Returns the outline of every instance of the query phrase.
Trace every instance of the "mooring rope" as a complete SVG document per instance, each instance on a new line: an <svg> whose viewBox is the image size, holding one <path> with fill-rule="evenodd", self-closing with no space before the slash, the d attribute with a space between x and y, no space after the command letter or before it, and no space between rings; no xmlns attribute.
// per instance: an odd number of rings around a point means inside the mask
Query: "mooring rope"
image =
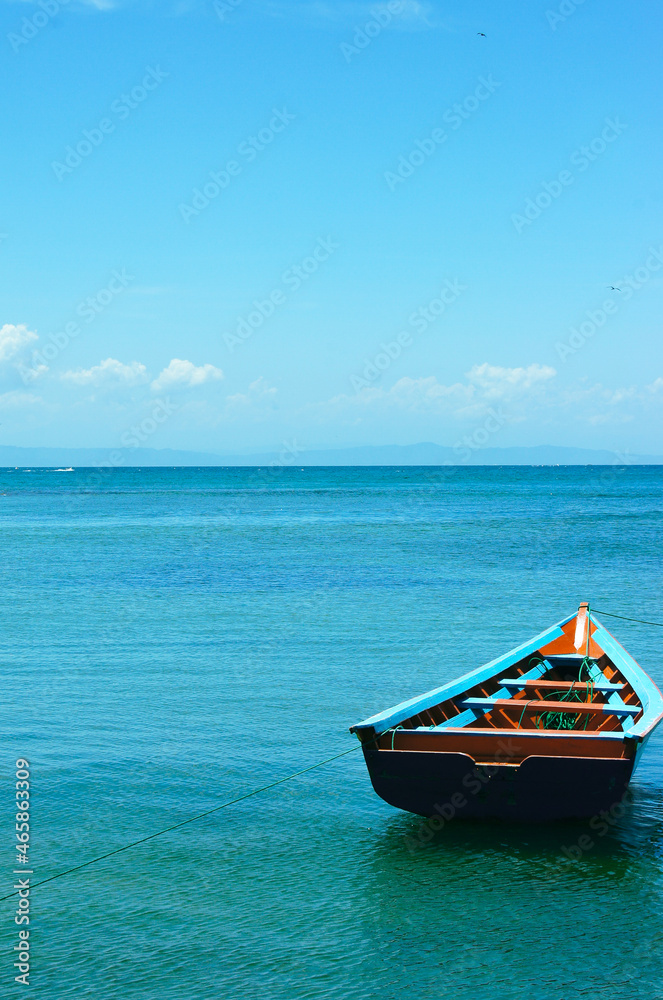
<svg viewBox="0 0 663 1000"><path fill-rule="evenodd" d="M30 890L87 867L107 858L118 854L184 826L202 819L230 806L289 781L298 776L334 761L359 749L363 744L359 743L350 749L332 756L282 778L225 802L211 809L106 853L81 864L58 873L48 878L30 885ZM0 897L0 901L5 900L17 895L19 890ZM382 734L376 735L375 740Z"/></svg>
<svg viewBox="0 0 663 1000"><path fill-rule="evenodd" d="M599 610L593 607L591 611L597 614L629 621L663 628L663 623L658 623L614 614Z"/></svg>

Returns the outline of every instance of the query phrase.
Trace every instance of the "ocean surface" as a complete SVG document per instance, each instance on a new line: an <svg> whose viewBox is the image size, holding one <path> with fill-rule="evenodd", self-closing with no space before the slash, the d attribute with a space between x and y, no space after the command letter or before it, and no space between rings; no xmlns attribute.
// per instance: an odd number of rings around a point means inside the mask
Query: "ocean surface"
<svg viewBox="0 0 663 1000"><path fill-rule="evenodd" d="M348 725L490 660L572 612L583 598L604 611L662 621L663 467L292 469L0 470L1 566L0 825L4 892L14 885L14 760L30 761L32 788L32 880L47 878L354 746ZM643 1000L663 996L663 731L648 746L625 813L574 862L564 852L590 831L586 822L535 827L453 821L419 849L411 846L422 820L389 807L373 794L360 750L271 790L37 889L31 895L31 996L54 1000L397 1000L405 995L434 1000ZM663 630L605 618L604 622L661 686ZM1 996L29 995L14 979L14 899L3 902Z"/></svg>

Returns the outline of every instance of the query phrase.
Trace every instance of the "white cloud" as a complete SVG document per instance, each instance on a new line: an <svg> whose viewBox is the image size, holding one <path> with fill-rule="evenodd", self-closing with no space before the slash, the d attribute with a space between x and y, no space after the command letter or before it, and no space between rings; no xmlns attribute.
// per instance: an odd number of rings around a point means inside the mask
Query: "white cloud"
<svg viewBox="0 0 663 1000"><path fill-rule="evenodd" d="M38 339L38 335L30 330L23 324L16 325L10 324L5 324L0 329L0 362L9 361L16 357L29 344Z"/></svg>
<svg viewBox="0 0 663 1000"><path fill-rule="evenodd" d="M486 398L495 399L503 399L526 393L537 384L547 381L554 377L557 373L555 369L549 366L534 363L525 368L521 367L509 368L498 366L493 366L485 363L481 365L474 365L466 375L470 383L479 387Z"/></svg>
<svg viewBox="0 0 663 1000"><path fill-rule="evenodd" d="M188 360L172 359L168 365L151 384L151 388L155 391L161 391L166 389L187 388L201 385L209 381L222 379L224 375L222 370L210 364L196 366Z"/></svg>
<svg viewBox="0 0 663 1000"><path fill-rule="evenodd" d="M467 382L458 382L448 385L439 382L435 376L415 378L402 377L389 388L378 386L365 388L353 395L342 394L319 406L323 409L352 409L364 411L388 408L396 408L414 413L428 413L432 415L445 415L460 421L484 417L491 405L511 403L510 421L522 419L514 407L527 401L538 388L556 375L555 369L544 365L532 364L525 368L509 368L484 364L475 366L466 373Z"/></svg>
<svg viewBox="0 0 663 1000"><path fill-rule="evenodd" d="M30 393L16 390L0 395L0 409L6 410L43 404L44 400L40 397Z"/></svg>
<svg viewBox="0 0 663 1000"><path fill-rule="evenodd" d="M446 409L465 404L471 401L474 393L473 387L457 383L448 386L438 382L434 376L416 379L404 377L397 381L384 395L389 401L403 408L414 410L429 409Z"/></svg>
<svg viewBox="0 0 663 1000"><path fill-rule="evenodd" d="M587 416L587 421L590 426L613 425L619 425L631 422L634 418L633 414L617 413L593 413Z"/></svg>
<svg viewBox="0 0 663 1000"><path fill-rule="evenodd" d="M643 395L633 386L626 388L619 388L609 393L608 402L611 405L617 405L628 400L635 399Z"/></svg>
<svg viewBox="0 0 663 1000"><path fill-rule="evenodd" d="M147 368L136 360L127 366L114 358L107 358L98 365L87 369L70 370L62 374L62 379L83 386L122 385L134 385L143 383L148 380Z"/></svg>
<svg viewBox="0 0 663 1000"><path fill-rule="evenodd" d="M276 403L277 388L269 386L265 378L260 377L249 385L247 393L238 393L227 397L226 408L229 413L237 415L252 410L258 415L265 412L265 408L274 410Z"/></svg>

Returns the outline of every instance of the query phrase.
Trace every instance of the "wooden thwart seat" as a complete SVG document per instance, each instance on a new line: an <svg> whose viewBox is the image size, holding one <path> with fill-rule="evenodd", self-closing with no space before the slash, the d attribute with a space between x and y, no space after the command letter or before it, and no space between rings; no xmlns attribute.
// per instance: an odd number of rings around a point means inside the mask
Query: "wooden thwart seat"
<svg viewBox="0 0 663 1000"><path fill-rule="evenodd" d="M624 684L605 681L588 682L584 681L570 681L542 680L534 678L502 678L498 682L501 687L520 689L536 688L548 690L572 690L587 691L588 683L595 692L613 692L621 690L626 686Z"/></svg>
<svg viewBox="0 0 663 1000"><path fill-rule="evenodd" d="M591 702L514 699L471 697L463 699L463 708L480 710L482 712L487 712L495 708L514 709L536 712L567 712L575 714L599 713L617 716L637 716L642 710L641 706L637 706Z"/></svg>

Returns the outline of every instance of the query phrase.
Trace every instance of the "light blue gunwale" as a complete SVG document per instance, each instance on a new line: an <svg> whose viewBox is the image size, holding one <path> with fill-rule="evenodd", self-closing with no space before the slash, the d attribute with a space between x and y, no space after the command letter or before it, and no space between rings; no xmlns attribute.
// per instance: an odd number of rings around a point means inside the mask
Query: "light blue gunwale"
<svg viewBox="0 0 663 1000"><path fill-rule="evenodd" d="M595 628L592 636L598 643L635 691L643 707L643 714L640 720L627 730L626 736L642 740L663 720L663 696L653 681L646 673L599 621L591 614L591 620Z"/></svg>
<svg viewBox="0 0 663 1000"><path fill-rule="evenodd" d="M350 732L371 728L378 734L386 731L404 720L441 702L462 694L469 688L491 679L494 675L562 635L562 627L575 617L576 612L527 642L513 649L502 656L463 676L375 715L351 727ZM452 720L456 726L461 721L459 716Z"/></svg>

